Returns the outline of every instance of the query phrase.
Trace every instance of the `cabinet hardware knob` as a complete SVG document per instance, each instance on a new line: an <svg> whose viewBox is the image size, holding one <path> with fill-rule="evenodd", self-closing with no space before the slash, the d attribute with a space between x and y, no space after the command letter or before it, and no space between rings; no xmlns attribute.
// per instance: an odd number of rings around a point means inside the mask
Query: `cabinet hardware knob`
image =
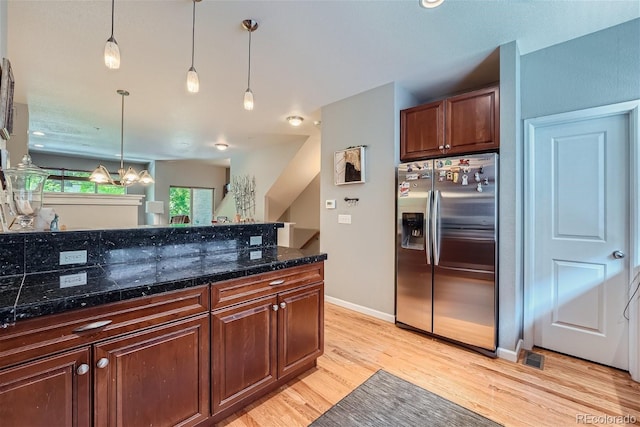
<svg viewBox="0 0 640 427"><path fill-rule="evenodd" d="M273 312L274 311L278 311L278 306L279 305L276 304L272 305Z"/></svg>
<svg viewBox="0 0 640 427"><path fill-rule="evenodd" d="M106 320L102 321L98 321L89 323L85 325L79 327L73 330L74 333L79 333L101 328L108 325L112 323L112 320Z"/></svg>
<svg viewBox="0 0 640 427"><path fill-rule="evenodd" d="M443 144L442 146L441 144L438 148L441 150L445 149L444 148Z"/></svg>
<svg viewBox="0 0 640 427"><path fill-rule="evenodd" d="M102 358L97 361L96 366L101 369L106 367L107 365L108 367L109 362L108 358Z"/></svg>
<svg viewBox="0 0 640 427"><path fill-rule="evenodd" d="M286 308L286 304L285 302L281 302L280 305L281 308L284 309Z"/></svg>
<svg viewBox="0 0 640 427"><path fill-rule="evenodd" d="M451 148L450 144L446 144L445 146L445 150L446 148L447 150Z"/></svg>
<svg viewBox="0 0 640 427"><path fill-rule="evenodd" d="M284 284L283 283L286 281L282 279L278 279L278 280L271 281L269 284L271 286Z"/></svg>
<svg viewBox="0 0 640 427"><path fill-rule="evenodd" d="M89 370L90 369L88 364L82 363L84 364L81 364L77 367L76 372L78 375L82 375L86 374Z"/></svg>

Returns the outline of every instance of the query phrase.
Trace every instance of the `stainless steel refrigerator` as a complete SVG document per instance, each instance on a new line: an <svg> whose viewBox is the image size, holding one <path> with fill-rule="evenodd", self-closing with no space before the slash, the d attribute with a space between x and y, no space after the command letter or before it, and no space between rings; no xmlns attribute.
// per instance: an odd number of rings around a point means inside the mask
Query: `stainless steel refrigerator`
<svg viewBox="0 0 640 427"><path fill-rule="evenodd" d="M489 153L404 163L398 166L397 221L396 323L400 326L409 327L469 345L484 353L495 354L497 343L497 223L498 190L497 154Z"/></svg>

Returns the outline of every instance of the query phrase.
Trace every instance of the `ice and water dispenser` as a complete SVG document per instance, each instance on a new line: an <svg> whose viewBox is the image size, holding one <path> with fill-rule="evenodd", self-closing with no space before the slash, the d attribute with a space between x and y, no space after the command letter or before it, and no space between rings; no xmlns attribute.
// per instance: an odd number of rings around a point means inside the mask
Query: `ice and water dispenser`
<svg viewBox="0 0 640 427"><path fill-rule="evenodd" d="M407 249L424 250L425 238L425 233L424 226L425 228L424 213L418 212L404 212L402 215L402 247Z"/></svg>

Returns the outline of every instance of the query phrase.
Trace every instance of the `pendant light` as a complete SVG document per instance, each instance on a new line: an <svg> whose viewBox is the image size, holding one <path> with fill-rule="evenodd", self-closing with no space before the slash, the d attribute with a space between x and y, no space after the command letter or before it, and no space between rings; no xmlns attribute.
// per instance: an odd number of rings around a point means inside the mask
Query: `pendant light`
<svg viewBox="0 0 640 427"><path fill-rule="evenodd" d="M420 6L424 7L425 8L434 8L440 6L443 2L445 0L420 0Z"/></svg>
<svg viewBox="0 0 640 427"><path fill-rule="evenodd" d="M248 19L242 21L242 25L249 33L248 65L248 78L247 89L244 95L244 110L253 110L254 106L254 101L253 94L250 88L251 62L251 36L252 32L258 28L258 23L254 20Z"/></svg>
<svg viewBox="0 0 640 427"><path fill-rule="evenodd" d="M188 92L193 93L199 92L199 80L198 75L194 67L194 57L195 35L195 8L196 2L200 2L202 0L193 0L193 10L192 33L192 59L191 66L187 73L187 88Z"/></svg>
<svg viewBox="0 0 640 427"><path fill-rule="evenodd" d="M131 166L125 171L123 160L123 139L124 117L124 97L129 96L129 92L125 90L117 90L117 93L122 96L121 109L121 122L120 167L118 171L119 181L114 181L108 171L103 165L99 165L92 173L89 178L91 182L102 183L108 183L125 187L138 183L145 185L153 183L155 182L147 170L143 170L139 175Z"/></svg>
<svg viewBox="0 0 640 427"><path fill-rule="evenodd" d="M119 69L120 65L120 53L118 45L113 35L114 31L114 6L115 0L112 0L112 8L111 31L111 35L107 41L105 46L104 53L104 61L106 66L110 69Z"/></svg>

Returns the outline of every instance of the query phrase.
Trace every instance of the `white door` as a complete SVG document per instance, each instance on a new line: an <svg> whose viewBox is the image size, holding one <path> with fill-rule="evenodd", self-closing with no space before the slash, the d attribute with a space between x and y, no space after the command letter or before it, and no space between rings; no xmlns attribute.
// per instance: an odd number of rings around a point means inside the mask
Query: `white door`
<svg viewBox="0 0 640 427"><path fill-rule="evenodd" d="M612 116L569 121L535 128L531 189L533 196L532 238L534 242L532 286L534 309L534 345L564 353L622 369L628 370L628 323L623 314L628 294L629 264L628 260L630 227L629 222L630 180L635 179L629 172L629 117L626 113Z"/></svg>

